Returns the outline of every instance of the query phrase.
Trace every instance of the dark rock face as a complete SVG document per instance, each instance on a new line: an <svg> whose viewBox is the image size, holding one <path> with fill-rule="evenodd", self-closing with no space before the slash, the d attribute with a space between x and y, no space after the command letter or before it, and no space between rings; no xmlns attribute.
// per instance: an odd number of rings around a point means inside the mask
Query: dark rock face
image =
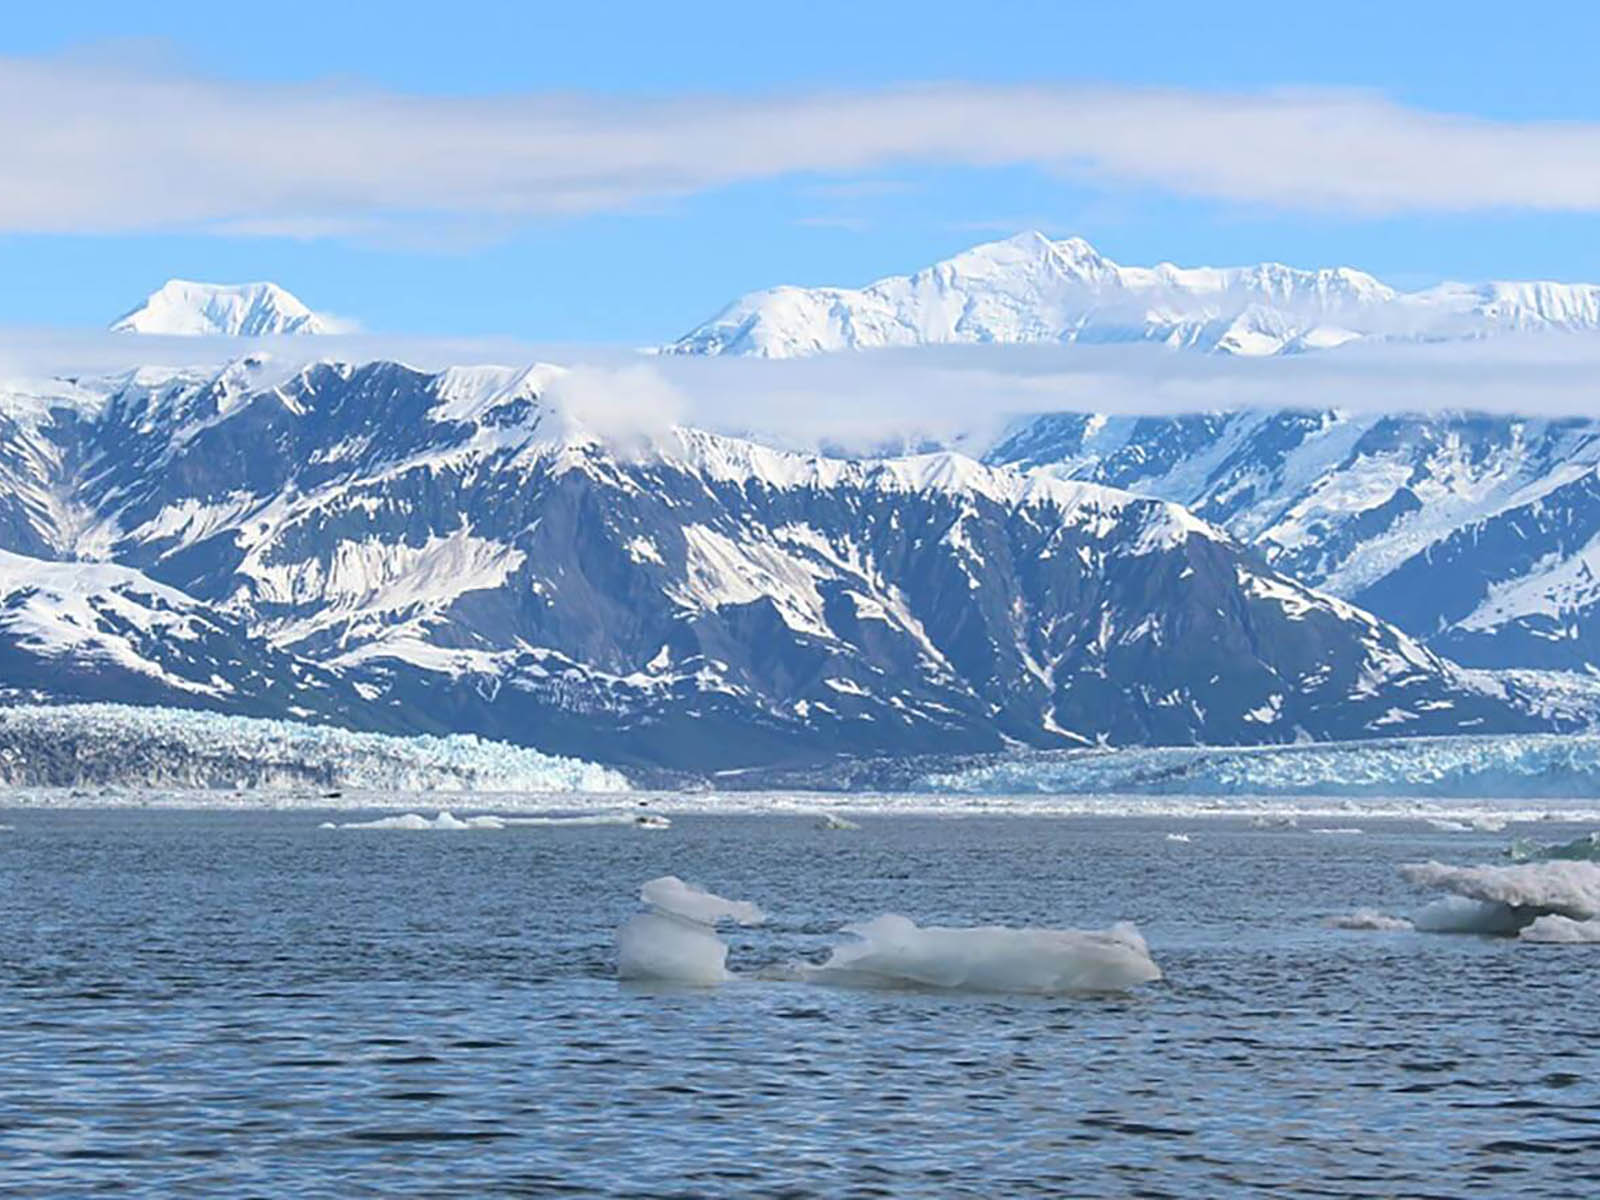
<svg viewBox="0 0 1600 1200"><path fill-rule="evenodd" d="M1587 419L1540 420L1493 414L1455 413L1384 415L1279 410L1153 418L1098 419L1080 414L1046 415L1021 423L989 453L987 460L1110 484L1184 504L1254 548L1278 570L1341 596L1392 622L1441 652L1475 667L1590 670L1600 659L1600 500L1600 422Z"/></svg>
<svg viewBox="0 0 1600 1200"><path fill-rule="evenodd" d="M678 428L623 447L588 434L545 401L549 371L420 373L391 363L313 366L282 380L245 361L215 376L125 381L92 416L45 423L28 436L56 438L55 466L32 471L33 485L76 505L72 523L0 508L0 547L36 558L70 559L88 543L150 585L174 589L207 632L188 644L137 626L117 633L137 661L113 669L104 655L45 653L0 612L0 672L22 691L303 716L370 728L473 732L597 760L700 770L822 762L839 756L988 752L1012 746L1237 743L1549 728L1387 623L1291 580L1250 549L1176 505L1097 485L985 467L952 453L861 463L781 454L746 442ZM1138 476L1212 447L1226 431L1211 417L1093 474ZM1322 424L1307 415L1281 421L1274 436L1284 457ZM208 682L212 692L152 683L163 675ZM0 601L20 612L28 597L11 585ZM1050 451L1037 430L1027 460Z"/></svg>

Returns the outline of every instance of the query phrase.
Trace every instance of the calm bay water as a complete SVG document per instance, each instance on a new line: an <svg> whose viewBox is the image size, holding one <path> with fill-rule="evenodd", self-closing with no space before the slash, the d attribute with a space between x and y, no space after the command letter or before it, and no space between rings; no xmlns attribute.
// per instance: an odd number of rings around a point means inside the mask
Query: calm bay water
<svg viewBox="0 0 1600 1200"><path fill-rule="evenodd" d="M590 826L411 832L318 829L326 814L0 810L0 949L0 1194L427 1196L804 1196L1600 1195L1600 1081L1595 1080L1600 947L1537 946L1483 938L1327 930L1320 920L1362 905L1408 913L1424 901L1395 876L1400 861L1496 862L1508 835L1439 833L1412 822L1369 822L1360 837L1252 828L1241 821L1061 817L862 817L859 832L822 831L798 816L677 817L670 831ZM614 929L636 911L639 884L668 872L767 909L768 926L728 932L736 972L824 953L841 922L899 911L923 923L1102 926L1122 917L1137 921L1167 979L1121 997L1047 998L852 991L745 979L708 991L625 988L614 980ZM1554 840L1585 831L1561 826L1535 831Z"/></svg>

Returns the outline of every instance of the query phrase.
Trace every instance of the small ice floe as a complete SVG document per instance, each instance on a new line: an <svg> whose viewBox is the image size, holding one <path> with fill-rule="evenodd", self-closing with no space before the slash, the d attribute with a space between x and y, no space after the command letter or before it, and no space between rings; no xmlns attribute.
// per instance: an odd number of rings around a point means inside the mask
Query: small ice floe
<svg viewBox="0 0 1600 1200"><path fill-rule="evenodd" d="M1497 833L1504 830L1508 823L1507 817L1491 814L1477 814L1468 819L1474 831Z"/></svg>
<svg viewBox="0 0 1600 1200"><path fill-rule="evenodd" d="M1309 833L1325 835L1361 835L1364 831L1357 827L1316 827L1309 830Z"/></svg>
<svg viewBox="0 0 1600 1200"><path fill-rule="evenodd" d="M1298 828L1298 817L1291 813L1260 814L1253 818L1251 822L1252 827L1263 829L1291 829Z"/></svg>
<svg viewBox="0 0 1600 1200"><path fill-rule="evenodd" d="M1600 862L1600 832L1592 832L1566 843L1547 844L1528 838L1515 838L1505 853L1515 862L1546 861L1564 860Z"/></svg>
<svg viewBox="0 0 1600 1200"><path fill-rule="evenodd" d="M814 828L821 830L852 831L861 829L859 823L834 813L825 812L819 814L814 822Z"/></svg>
<svg viewBox="0 0 1600 1200"><path fill-rule="evenodd" d="M933 988L992 993L1056 994L1118 992L1163 977L1136 926L1121 921L1103 930L991 927L921 927L904 916L890 914L840 928L851 940L835 948L821 965L802 962L767 968L757 975L767 980L860 988ZM629 920L618 932L618 974L622 980L712 987L735 977L726 967L728 947L716 931L724 920L748 926L762 924L766 915L754 904L715 895L670 875L644 883L639 896L647 909Z"/></svg>
<svg viewBox="0 0 1600 1200"><path fill-rule="evenodd" d="M1553 860L1506 866L1454 866L1433 862L1406 864L1400 868L1402 876L1412 883L1450 893L1426 905L1414 918L1415 928L1427 932L1517 936L1545 917L1559 917L1574 925L1588 925L1600 917L1600 864L1585 861ZM1569 933L1560 923L1547 922L1532 940L1575 940L1551 935L1556 928Z"/></svg>
<svg viewBox="0 0 1600 1200"><path fill-rule="evenodd" d="M1187 844L1191 842L1191 837L1187 833L1175 832L1170 832L1165 835L1166 842Z"/></svg>
<svg viewBox="0 0 1600 1200"><path fill-rule="evenodd" d="M1374 931L1409 931L1414 928L1413 923L1407 919L1388 915L1371 908L1362 907L1351 913L1327 917L1324 923L1329 928L1345 930Z"/></svg>
<svg viewBox="0 0 1600 1200"><path fill-rule="evenodd" d="M760 924L766 918L759 907L751 903L724 898L683 882L673 875L647 881L641 888L640 898L648 910L632 918L618 933L618 974L623 980L712 987L732 977L725 967L728 947L715 932L718 922L728 919L744 926Z"/></svg>
<svg viewBox="0 0 1600 1200"><path fill-rule="evenodd" d="M388 830L411 831L441 830L447 831L490 830L504 829L507 824L505 819L491 815L478 816L462 819L443 809L433 819L414 813L385 817L363 822L325 823L320 827L350 830Z"/></svg>
<svg viewBox="0 0 1600 1200"><path fill-rule="evenodd" d="M844 926L841 931L858 939L835 949L824 964L800 968L799 977L811 983L868 988L932 988L994 993L1053 994L1119 992L1163 977L1137 927L1122 921L1102 930L990 927L921 927L902 915L885 915L870 921Z"/></svg>
<svg viewBox="0 0 1600 1200"><path fill-rule="evenodd" d="M618 826L652 830L664 830L672 827L671 819L663 815L651 813L624 812L563 816L507 817L500 818L507 826L558 827Z"/></svg>
<svg viewBox="0 0 1600 1200"><path fill-rule="evenodd" d="M1600 944L1600 920L1579 921L1557 914L1548 914L1538 917L1518 932L1519 939L1524 941L1557 944Z"/></svg>
<svg viewBox="0 0 1600 1200"><path fill-rule="evenodd" d="M1460 821L1442 818L1429 817L1424 819L1428 825L1434 829L1443 832L1472 832L1472 826Z"/></svg>

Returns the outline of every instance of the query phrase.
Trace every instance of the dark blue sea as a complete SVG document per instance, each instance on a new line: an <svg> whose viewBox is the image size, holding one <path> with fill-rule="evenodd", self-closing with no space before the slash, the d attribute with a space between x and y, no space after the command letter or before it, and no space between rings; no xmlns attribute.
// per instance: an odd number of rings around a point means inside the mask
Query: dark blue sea
<svg viewBox="0 0 1600 1200"><path fill-rule="evenodd" d="M1404 914L1426 901L1395 873L1405 860L1495 863L1512 833L1444 833L1412 821L1368 821L1361 836L1330 836L1227 819L861 816L859 831L819 830L803 815L678 816L669 830L593 826L457 831L328 830L324 813L0 809L0 1188L17 1197L935 1196L1600 1196L1600 946L1539 946L1510 939L1328 929L1323 919L1363 906ZM892 911L926 924L1099 927L1134 920L1166 977L1121 995L1056 997L838 988L752 978L765 967L824 956L841 924ZM763 907L769 923L726 932L735 979L715 989L641 987L616 981L615 929L639 910L639 885L666 873ZM1555 840L1586 828L1537 829Z"/></svg>

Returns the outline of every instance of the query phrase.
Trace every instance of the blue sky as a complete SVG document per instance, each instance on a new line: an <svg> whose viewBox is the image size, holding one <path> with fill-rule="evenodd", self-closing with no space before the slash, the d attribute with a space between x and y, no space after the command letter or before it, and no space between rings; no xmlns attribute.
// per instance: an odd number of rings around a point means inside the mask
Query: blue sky
<svg viewBox="0 0 1600 1200"><path fill-rule="evenodd" d="M1527 21L1497 4L1340 4L1336 17L1281 5L1239 5L1209 14L1190 4L694 4L530 5L461 0L384 6L278 3L270 10L209 4L28 6L8 13L0 42L7 69L35 72L0 102L0 138L50 136L53 81L81 96L84 80L133 80L83 100L90 114L139 112L151 81L199 79L228 103L197 100L108 132L104 142L140 141L138 171L111 150L51 150L17 172L40 188L0 214L0 324L100 326L168 277L278 280L313 305L385 331L638 343L672 338L742 291L778 282L855 283L922 265L977 241L1029 227L1085 236L1120 261L1354 263L1404 286L1450 276L1600 279L1600 208L1566 150L1537 148L1543 130L1585 133L1600 117L1593 47L1600 43L1600 5L1552 4ZM846 97L839 129L856 132L855 101L907 83L963 90L1024 114L1031 88L1093 90L1092 115L1116 114L1122 89L1176 89L1182 97L1242 96L1261 109L1279 89L1359 91L1395 112L1487 120L1461 153L1474 153L1508 127L1515 154L1486 158L1480 174L1517 179L1457 202L1449 169L1367 202L1359 179L1319 181L1306 201L1304 175L1250 189L1273 165L1251 161L1248 142L1271 114L1262 110L1207 149L1205 133L1129 168L1060 171L1041 149L985 162L981 134L947 153L936 120L908 134L882 113L871 146L836 161L815 148L742 171L708 160L677 181L676 157L694 158L696 124L777 101L773 138L800 121L780 104L820 94ZM401 153L411 129L446 114L417 175L438 174L481 114L553 101L580 105L578 145L647 120L655 105L690 105L633 195L625 138L593 170L606 195L591 201L575 181L512 166L477 181L469 168L449 195L427 188L399 214L375 212L370 192L393 174L310 190L288 150L326 126L317 113L342 113L375 94L404 105L404 117L346 129L348 159L391 132ZM187 135L228 137L234 102L266 116L235 139L262 152L200 184ZM762 151L759 131L708 140L707 159ZM1193 145L1222 159L1224 182L1191 187ZM515 160L523 147L512 118L485 151ZM1359 138L1385 139L1382 107L1360 120ZM123 222L116 212L124 187L141 217ZM1559 159L1573 177L1544 182L1546 161ZM1052 99L1032 117L1049 143ZM254 195L274 197L271 212L248 207ZM479 205L474 188L508 197Z"/></svg>

